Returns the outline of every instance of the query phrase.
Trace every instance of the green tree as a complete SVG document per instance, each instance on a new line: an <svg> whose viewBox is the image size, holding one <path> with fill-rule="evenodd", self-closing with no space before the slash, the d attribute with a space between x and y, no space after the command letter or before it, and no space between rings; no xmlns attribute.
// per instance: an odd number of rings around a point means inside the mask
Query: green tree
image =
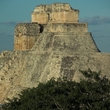
<svg viewBox="0 0 110 110"><path fill-rule="evenodd" d="M78 83L79 82L69 81L65 79L67 78L61 79L56 80L52 79L45 83L39 83L38 87L30 89L23 90L19 96L19 98L13 98L12 100L8 99L9 102L4 104L3 107L2 105L3 110L110 110L110 81L104 76L105 77L100 77L100 74L95 72L93 72L90 70L86 71L82 71L82 73L86 78L86 80L82 80Z"/></svg>

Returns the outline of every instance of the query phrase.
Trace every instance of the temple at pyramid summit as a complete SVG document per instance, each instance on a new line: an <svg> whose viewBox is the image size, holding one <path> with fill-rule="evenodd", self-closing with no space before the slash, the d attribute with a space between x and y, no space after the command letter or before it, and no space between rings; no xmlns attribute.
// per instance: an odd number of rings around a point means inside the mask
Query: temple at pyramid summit
<svg viewBox="0 0 110 110"><path fill-rule="evenodd" d="M52 78L67 77L68 80L80 81L81 78L84 78L80 70L86 71L89 69L92 71L98 72L100 71L102 76L106 75L109 80L110 78L110 53L104 53L100 52L92 36L92 32L88 32L88 25L87 23L79 22L79 10L77 9L72 8L68 3L52 3L54 4L44 5L46 4L38 5L36 6L31 14L31 22L29 23L21 23L17 24L15 28L14 39L14 50L12 51L3 51L0 55L0 102L1 104L5 102L7 98L12 98L16 96L24 89L28 88L37 87L38 83L41 82L45 82L51 79Z"/></svg>
<svg viewBox="0 0 110 110"><path fill-rule="evenodd" d="M47 5L41 5L37 6L31 14L32 22L30 23L26 23L18 24L15 29L14 44L14 50L28 50L33 48L39 37L43 33L52 33L62 35L69 35L74 36L73 39L75 42L75 39L80 38L75 36L77 35L81 37L81 38L80 42L79 40L74 44L73 42L72 45L77 46L78 46L77 49L78 47L79 49L78 43L79 44L82 46L86 45L85 49L88 51L97 51L97 48L93 40L91 35L88 31L88 27L87 23L80 23L79 20L78 15L79 17L79 10L75 9L72 8L69 4L63 3L53 3L55 4ZM84 41L85 42L89 43L85 45L86 44L81 45ZM72 47L71 45L70 47ZM75 37L77 38L74 38Z"/></svg>

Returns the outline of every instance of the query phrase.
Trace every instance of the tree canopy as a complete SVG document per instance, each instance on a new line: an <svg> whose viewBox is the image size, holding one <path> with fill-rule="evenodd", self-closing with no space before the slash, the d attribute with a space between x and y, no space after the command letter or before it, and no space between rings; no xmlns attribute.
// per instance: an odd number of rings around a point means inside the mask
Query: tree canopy
<svg viewBox="0 0 110 110"><path fill-rule="evenodd" d="M19 98L15 97L12 100L8 99L8 103L3 104L2 108L4 109L2 110L110 110L110 82L105 76L103 77L100 76L100 73L93 72L90 70L86 71L82 71L82 74L87 78L84 80L79 81L81 82L69 81L68 82L67 78L60 79L62 78L60 78L56 80L53 78L45 83L39 83L38 87L34 88L29 88L24 90L19 94Z"/></svg>

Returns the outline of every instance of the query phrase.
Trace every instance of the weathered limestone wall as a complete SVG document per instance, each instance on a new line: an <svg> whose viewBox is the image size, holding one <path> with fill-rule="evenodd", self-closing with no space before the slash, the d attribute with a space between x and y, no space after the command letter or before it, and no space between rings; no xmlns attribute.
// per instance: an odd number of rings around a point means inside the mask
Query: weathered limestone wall
<svg viewBox="0 0 110 110"><path fill-rule="evenodd" d="M52 3L54 4L41 5L43 4L40 5L35 7L34 12L40 13L45 12L50 13L48 12L58 11L56 12L61 11L68 11L74 9L71 7L70 6L68 3Z"/></svg>
<svg viewBox="0 0 110 110"><path fill-rule="evenodd" d="M72 52L66 50L65 48L65 52L61 53L61 51L59 54L53 53L53 50L48 49L48 51L45 51L45 49L47 45L44 44L44 46L40 44L40 48L43 48L44 51L40 52L38 49L35 51L22 51L24 52L19 51L3 53L3 54L0 58L0 103L4 103L7 97L8 98L12 98L14 97L24 89L26 88L30 88L35 87L37 86L39 82L44 82L52 78L52 77L56 78L66 76L69 80L73 80L78 81L83 77L79 70L88 70L89 67L92 71L97 71L95 72L101 71L101 75L103 76L106 75L109 80L110 78L110 72L109 74L110 68L109 64L110 62L110 54L105 54L97 52L97 53L89 53L81 52L76 54L75 55L73 50L73 54L71 54ZM43 40L42 38L42 42L48 39L45 38L45 36ZM68 54L63 54L63 53L67 53ZM59 48L59 45L55 45L58 46Z"/></svg>
<svg viewBox="0 0 110 110"><path fill-rule="evenodd" d="M22 71L21 73L24 63L25 60L24 60L27 53L26 51L22 53L22 51L5 51L1 53L0 58L0 103L4 103L2 102L4 98L5 99L17 93L21 91L21 88L24 89L19 85L20 81L19 83L20 79L19 81L18 76L21 76L22 78ZM7 92L9 91L12 90L11 94L8 95L8 97L7 96ZM13 84L17 86L14 89L12 86ZM15 83L16 80L16 85Z"/></svg>
<svg viewBox="0 0 110 110"><path fill-rule="evenodd" d="M72 9L68 3L56 3L58 2L52 4L52 11L68 11Z"/></svg>
<svg viewBox="0 0 110 110"><path fill-rule="evenodd" d="M39 36L40 32L40 26L36 23L21 23L17 25L15 29L14 44L14 50L24 50L31 49L37 40Z"/></svg>
<svg viewBox="0 0 110 110"><path fill-rule="evenodd" d="M44 32L83 32L81 33L85 32L88 32L88 27L87 23L51 23L47 24L48 25L44 28Z"/></svg>
<svg viewBox="0 0 110 110"><path fill-rule="evenodd" d="M32 13L31 18L32 16L32 22L38 22L40 24L47 24L48 22L55 23L71 23L78 22L78 17L79 11L71 8L69 4L65 4L55 3L51 5L41 5L36 7Z"/></svg>
<svg viewBox="0 0 110 110"><path fill-rule="evenodd" d="M49 22L54 23L77 23L78 21L78 12L76 11L65 11L61 12L53 12L50 14L50 18Z"/></svg>
<svg viewBox="0 0 110 110"><path fill-rule="evenodd" d="M15 42L14 49L17 50L24 50L31 49L37 40L37 37L29 36L23 36L19 37L16 37Z"/></svg>
<svg viewBox="0 0 110 110"><path fill-rule="evenodd" d="M36 22L40 24L47 24L49 20L49 15L46 13L34 13L30 16L32 17L32 22Z"/></svg>
<svg viewBox="0 0 110 110"><path fill-rule="evenodd" d="M32 49L34 51L38 51L40 53L51 51L55 54L67 55L68 53L72 55L73 54L77 54L81 53L79 54L86 53L94 53L99 52L99 51L92 37L92 34L88 32L83 33L81 32L67 32L57 33L43 32L35 44Z"/></svg>

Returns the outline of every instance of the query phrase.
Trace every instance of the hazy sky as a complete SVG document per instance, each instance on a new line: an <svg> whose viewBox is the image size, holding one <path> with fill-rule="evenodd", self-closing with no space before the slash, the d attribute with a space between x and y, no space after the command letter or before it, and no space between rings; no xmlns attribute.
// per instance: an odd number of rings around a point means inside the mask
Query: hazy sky
<svg viewBox="0 0 110 110"><path fill-rule="evenodd" d="M79 16L79 20L82 22L87 22L88 24L89 32L92 32L92 35L99 49L103 52L110 52L110 0L0 0L0 51L7 50L13 50L13 48L14 30L17 23L22 22L31 22L31 13L37 5L44 4L50 4L56 2L58 2L69 3L73 8L81 10L80 11Z"/></svg>

